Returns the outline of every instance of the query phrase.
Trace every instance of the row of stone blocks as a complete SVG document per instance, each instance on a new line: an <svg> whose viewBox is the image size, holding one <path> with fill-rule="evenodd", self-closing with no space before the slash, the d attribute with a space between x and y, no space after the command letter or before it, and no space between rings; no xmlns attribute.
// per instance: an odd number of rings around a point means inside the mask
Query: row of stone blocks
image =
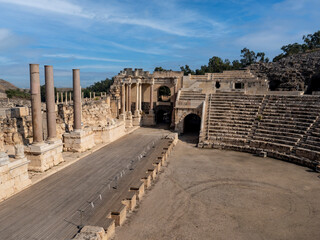
<svg viewBox="0 0 320 240"><path fill-rule="evenodd" d="M177 144L178 138L176 133L171 135L166 138L172 139L169 142L168 147L163 148L162 154L158 158L154 160L152 166L147 169L145 176L142 176L139 181L138 181L130 187L127 196L125 196L117 208L110 212L107 216L106 220L105 227L93 226L84 226L80 231L73 239L80 240L107 240L113 238L115 232L115 228L122 225L126 221L127 212L132 212L137 205L137 203L141 201L146 189L150 188L152 183L157 177L159 175L162 168L169 159L168 158L173 148Z"/></svg>

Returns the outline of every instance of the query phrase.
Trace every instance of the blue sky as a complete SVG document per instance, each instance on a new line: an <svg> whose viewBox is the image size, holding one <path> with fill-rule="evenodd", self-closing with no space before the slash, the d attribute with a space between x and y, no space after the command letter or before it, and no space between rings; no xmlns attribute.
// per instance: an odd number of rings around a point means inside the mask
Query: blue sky
<svg viewBox="0 0 320 240"><path fill-rule="evenodd" d="M20 87L29 88L29 80L28 63L39 63L41 71L41 82L44 83L43 72L43 65L54 65L55 86L60 87L72 87L71 73L73 68L80 68L82 86L85 87L93 83L115 75L125 67L140 68L151 71L157 66L175 70L179 70L181 66L188 64L194 69L206 64L211 56L219 56L230 60L239 59L241 49L246 47L254 51L264 51L268 57L272 58L281 52L280 47L286 44L296 42L301 42L302 35L320 30L320 0L290 0L278 1L274 0L264 1L243 0L239 1L233 0L150 0L146 1L138 0L133 1L125 0L77 0L0 0L0 78L10 81Z"/></svg>

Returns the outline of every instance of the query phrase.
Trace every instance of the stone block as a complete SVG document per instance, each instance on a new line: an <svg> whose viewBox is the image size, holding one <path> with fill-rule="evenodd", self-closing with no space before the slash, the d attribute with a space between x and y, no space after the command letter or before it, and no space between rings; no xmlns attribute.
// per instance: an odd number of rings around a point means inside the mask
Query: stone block
<svg viewBox="0 0 320 240"><path fill-rule="evenodd" d="M109 213L109 218L114 219L115 223L115 226L121 226L124 222L126 219L126 211L127 207L121 203L121 206L120 204L118 208L113 211L111 211L110 215Z"/></svg>
<svg viewBox="0 0 320 240"><path fill-rule="evenodd" d="M122 200L122 203L126 206L128 211L133 211L136 206L136 200L137 200L135 192L129 192L126 197Z"/></svg>
<svg viewBox="0 0 320 240"><path fill-rule="evenodd" d="M129 191L135 192L137 197L137 200L140 201L141 201L141 200L143 196L145 191L144 184L145 183L138 182L137 183L133 185L133 186L129 188Z"/></svg>

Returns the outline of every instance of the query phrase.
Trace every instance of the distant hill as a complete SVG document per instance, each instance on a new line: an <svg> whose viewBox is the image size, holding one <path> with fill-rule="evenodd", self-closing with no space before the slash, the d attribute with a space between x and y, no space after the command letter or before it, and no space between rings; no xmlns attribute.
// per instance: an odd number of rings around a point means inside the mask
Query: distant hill
<svg viewBox="0 0 320 240"><path fill-rule="evenodd" d="M2 79L0 79L0 92L5 93L6 90L15 90L19 89L19 88L7 81Z"/></svg>
<svg viewBox="0 0 320 240"><path fill-rule="evenodd" d="M271 90L284 91L305 91L306 93L310 93L313 91L320 91L320 50L298 54L292 55L288 57L283 58L276 62L264 63L257 63L253 64L248 67L257 77L266 78L269 80Z"/></svg>

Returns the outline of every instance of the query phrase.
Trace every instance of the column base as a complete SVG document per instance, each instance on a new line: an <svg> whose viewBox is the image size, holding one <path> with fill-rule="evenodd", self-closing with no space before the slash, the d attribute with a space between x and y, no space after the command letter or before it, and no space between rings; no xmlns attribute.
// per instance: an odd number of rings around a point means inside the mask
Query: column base
<svg viewBox="0 0 320 240"><path fill-rule="evenodd" d="M155 126L156 124L155 119L155 115L153 111L154 110L150 110L149 114L144 115L142 119L142 124L145 126Z"/></svg>
<svg viewBox="0 0 320 240"><path fill-rule="evenodd" d="M1 201L11 196L27 187L27 186L31 184L31 180L29 179L28 170L28 166L29 160L25 157L24 157L20 159L13 159L9 160L7 164L1 166L0 169L0 175L2 176L2 180L0 183L0 201Z"/></svg>
<svg viewBox="0 0 320 240"><path fill-rule="evenodd" d="M10 162L9 157L5 152L0 152L0 166L2 166L8 164Z"/></svg>
<svg viewBox="0 0 320 240"><path fill-rule="evenodd" d="M34 144L28 147L25 147L25 153L30 161L28 168L31 171L43 172L59 164L64 161L62 154L63 146L61 140L57 140L53 143L42 143Z"/></svg>
<svg viewBox="0 0 320 240"><path fill-rule="evenodd" d="M65 151L76 152L83 152L88 150L95 146L94 137L94 133L91 131L78 130L80 131L75 131L68 133L63 134L64 140L64 149Z"/></svg>
<svg viewBox="0 0 320 240"><path fill-rule="evenodd" d="M141 115L140 114L138 115L133 117L133 123L132 121L133 126L141 126Z"/></svg>
<svg viewBox="0 0 320 240"><path fill-rule="evenodd" d="M127 114L125 122L125 126L126 128L130 128L133 127L132 120L132 114L130 110L128 113L127 111Z"/></svg>

